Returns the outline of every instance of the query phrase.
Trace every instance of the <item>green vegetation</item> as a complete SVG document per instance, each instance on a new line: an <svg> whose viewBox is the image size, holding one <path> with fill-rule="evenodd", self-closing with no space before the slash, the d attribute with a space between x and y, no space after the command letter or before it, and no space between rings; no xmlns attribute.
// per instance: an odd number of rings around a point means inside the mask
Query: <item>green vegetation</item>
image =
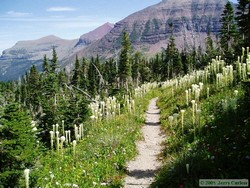
<svg viewBox="0 0 250 188"><path fill-rule="evenodd" d="M171 37L165 49L154 57L147 59L139 52L133 52L128 32L124 32L117 43L123 47L117 59L108 59L103 63L98 56L89 59L76 57L75 66L70 74L60 67L55 48L51 60L44 56L43 71L39 72L34 65L19 81L0 84L0 187L105 187L121 187L126 169L126 162L136 155L135 141L141 138L140 129L144 122L144 114L150 98L160 95L159 105L162 111L162 122L167 138L162 156L165 163L157 177L154 187L178 187L182 185L189 187L197 187L198 178L249 178L250 155L249 126L249 109L250 93L249 78L250 74L249 33L249 1L240 0L236 18L234 18L231 4L227 4L222 16L222 26L220 45L214 43L209 29L204 53L200 47L189 52L185 48L180 52L176 47L174 35L174 25L170 20ZM152 24L148 21L144 32L149 32ZM157 31L158 26L157 20L151 21Z"/></svg>
<svg viewBox="0 0 250 188"><path fill-rule="evenodd" d="M161 109L163 127L167 135L167 139L165 143L165 149L162 154L164 159L164 166L159 173L153 187L178 187L182 186L189 187L199 187L199 179L249 179L250 177L248 170L250 166L250 152L249 105L249 77L247 78L250 72L246 72L245 66L250 67L250 55L248 50L247 65L238 61L235 66L236 72L235 76L233 73L233 66L224 66L224 61L219 60L215 60L203 71L198 71L193 74L173 80L162 84L162 93L159 101L159 105Z"/></svg>

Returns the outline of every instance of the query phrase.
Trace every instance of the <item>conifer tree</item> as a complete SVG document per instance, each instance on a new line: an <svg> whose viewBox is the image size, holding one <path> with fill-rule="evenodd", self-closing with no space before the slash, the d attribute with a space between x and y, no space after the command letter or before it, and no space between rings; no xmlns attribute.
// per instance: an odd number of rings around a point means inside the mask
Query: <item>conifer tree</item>
<svg viewBox="0 0 250 188"><path fill-rule="evenodd" d="M232 58L230 54L234 53L233 52L233 46L236 42L235 37L236 39L237 29L234 17L234 9L230 1L229 3L229 0L225 6L224 11L223 11L221 20L222 24L221 31L220 30L221 37L220 44L223 51L227 59L231 59Z"/></svg>
<svg viewBox="0 0 250 188"><path fill-rule="evenodd" d="M51 72L53 73L57 72L56 71L59 67L58 63L58 59L57 54L55 49L54 47L52 53L51 66L50 64L51 68Z"/></svg>
<svg viewBox="0 0 250 188"><path fill-rule="evenodd" d="M81 71L81 75L80 78L81 76L80 82L81 80L80 87L83 88L85 90L87 90L88 86L88 65L89 67L88 62L86 58L83 58L82 61L81 69L80 73Z"/></svg>
<svg viewBox="0 0 250 188"><path fill-rule="evenodd" d="M132 70L131 69L131 52L132 54L131 44L129 36L130 35L126 32L123 33L122 43L122 47L120 56L119 60L118 73L120 80L121 86L126 88L128 91L128 84L131 83Z"/></svg>
<svg viewBox="0 0 250 188"><path fill-rule="evenodd" d="M136 84L136 87L140 86L139 85L139 79L140 75L139 70L141 64L141 60L142 58L140 53L138 52L136 52L134 56L134 58L132 62L132 77Z"/></svg>
<svg viewBox="0 0 250 188"><path fill-rule="evenodd" d="M35 163L40 153L39 147L37 142L36 133L37 132L35 127L32 127L31 120L27 111L20 109L18 104L14 103L9 105L5 108L4 113L1 119L0 134L0 144L1 142L0 151L0 178L1 186L6 187L22 187L19 184L19 178L23 177L23 170L26 168L31 168Z"/></svg>
<svg viewBox="0 0 250 188"><path fill-rule="evenodd" d="M117 72L116 69L116 63L112 57L111 59L107 60L104 65L103 72L104 79L108 82L109 85L111 85L115 83L116 79Z"/></svg>
<svg viewBox="0 0 250 188"><path fill-rule="evenodd" d="M238 0L237 15L236 19L237 19L240 32L242 35L243 42L245 46L250 46L250 0Z"/></svg>
<svg viewBox="0 0 250 188"><path fill-rule="evenodd" d="M153 73L154 80L155 79L157 79L155 80L160 81L161 79L162 63L162 60L160 54L156 54L155 58L151 59L152 62L150 63L151 67L150 67Z"/></svg>
<svg viewBox="0 0 250 188"><path fill-rule="evenodd" d="M95 62L94 57L92 57L89 64L88 73L88 90L92 96L96 95L97 93L97 78L96 80L97 75L95 67Z"/></svg>
<svg viewBox="0 0 250 188"><path fill-rule="evenodd" d="M173 77L179 74L182 74L183 72L183 66L181 61L181 57L179 52L177 48L176 49L175 38L172 36L166 50L165 51L165 57L164 61L163 70L168 79Z"/></svg>
<svg viewBox="0 0 250 188"><path fill-rule="evenodd" d="M38 71L35 66L36 65L33 65L30 70L29 76L29 80L28 85L30 105L34 107L33 108L37 107L39 104L39 100L41 88L40 75ZM32 111L35 109L31 109Z"/></svg>
<svg viewBox="0 0 250 188"><path fill-rule="evenodd" d="M50 70L50 66L48 62L47 56L45 55L44 54L43 67L43 72L46 74L48 74Z"/></svg>
<svg viewBox="0 0 250 188"><path fill-rule="evenodd" d="M216 56L216 52L213 39L212 38L211 33L211 29L209 25L208 28L208 29L206 41L206 51L205 51L206 53L204 63L208 63L210 60Z"/></svg>
<svg viewBox="0 0 250 188"><path fill-rule="evenodd" d="M75 65L75 67L73 71L73 75L71 83L75 86L78 87L80 83L81 73L80 67L80 63L78 57L79 56L76 56Z"/></svg>
<svg viewBox="0 0 250 188"><path fill-rule="evenodd" d="M26 106L28 97L27 90L27 84L25 76L23 76L21 80L20 93L20 103L21 101L23 105Z"/></svg>
<svg viewBox="0 0 250 188"><path fill-rule="evenodd" d="M65 88L65 84L66 84L68 80L68 75L67 77L66 71L64 68L62 71L61 69L58 75L58 80L60 89L61 88Z"/></svg>

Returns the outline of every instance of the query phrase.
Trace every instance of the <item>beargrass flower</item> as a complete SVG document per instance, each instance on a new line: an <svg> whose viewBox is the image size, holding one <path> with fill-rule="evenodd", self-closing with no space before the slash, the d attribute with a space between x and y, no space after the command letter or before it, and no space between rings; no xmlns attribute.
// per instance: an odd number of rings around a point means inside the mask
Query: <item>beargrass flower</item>
<svg viewBox="0 0 250 188"><path fill-rule="evenodd" d="M26 188L29 188L29 177L30 169L26 169L24 170L25 182Z"/></svg>
<svg viewBox="0 0 250 188"><path fill-rule="evenodd" d="M56 124L56 132L59 131L59 126L60 125Z"/></svg>
<svg viewBox="0 0 250 188"><path fill-rule="evenodd" d="M234 93L234 94L237 98L238 94L238 90L235 90Z"/></svg>
<svg viewBox="0 0 250 188"><path fill-rule="evenodd" d="M55 125L54 124L52 125L54 134L55 134Z"/></svg>
<svg viewBox="0 0 250 188"><path fill-rule="evenodd" d="M185 90L186 96L186 105L188 105L189 101L189 94L188 90Z"/></svg>
<svg viewBox="0 0 250 188"><path fill-rule="evenodd" d="M70 144L71 140L71 132L72 131L68 130L68 141Z"/></svg>
<svg viewBox="0 0 250 188"><path fill-rule="evenodd" d="M173 116L169 116L169 119L168 117L170 124L171 129L172 128L174 117Z"/></svg>
<svg viewBox="0 0 250 188"><path fill-rule="evenodd" d="M38 129L35 127L33 127L32 130L34 132L36 132Z"/></svg>
<svg viewBox="0 0 250 188"><path fill-rule="evenodd" d="M186 164L186 169L188 175L189 173L189 169L190 165L188 164Z"/></svg>
<svg viewBox="0 0 250 188"><path fill-rule="evenodd" d="M64 135L65 132L64 127L64 120L62 120L62 134Z"/></svg>
<svg viewBox="0 0 250 188"><path fill-rule="evenodd" d="M61 150L63 147L63 145L66 139L65 136L61 136L60 141L61 139Z"/></svg>
<svg viewBox="0 0 250 188"><path fill-rule="evenodd" d="M193 116L192 114L193 118L193 125L195 122L195 107L196 101L194 100L191 101L192 105L192 112Z"/></svg>
<svg viewBox="0 0 250 188"><path fill-rule="evenodd" d="M76 145L77 143L75 139L73 142L73 155L75 156L76 149Z"/></svg>
<svg viewBox="0 0 250 188"><path fill-rule="evenodd" d="M181 110L181 118L182 130L183 135L184 133L184 116L185 110Z"/></svg>

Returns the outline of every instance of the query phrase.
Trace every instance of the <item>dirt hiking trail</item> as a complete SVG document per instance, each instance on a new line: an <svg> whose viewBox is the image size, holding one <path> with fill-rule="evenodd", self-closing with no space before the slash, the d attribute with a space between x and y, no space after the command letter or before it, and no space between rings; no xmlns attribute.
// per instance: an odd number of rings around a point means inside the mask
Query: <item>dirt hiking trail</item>
<svg viewBox="0 0 250 188"><path fill-rule="evenodd" d="M155 174L161 165L161 163L158 159L158 155L162 152L161 144L164 140L165 137L161 135L160 114L160 109L156 106L157 98L151 100L146 113L146 120L145 125L142 129L144 140L137 143L138 152L139 152L138 156L134 160L129 162L127 166L128 171L128 175L125 179L125 188L149 188L151 183L154 181Z"/></svg>

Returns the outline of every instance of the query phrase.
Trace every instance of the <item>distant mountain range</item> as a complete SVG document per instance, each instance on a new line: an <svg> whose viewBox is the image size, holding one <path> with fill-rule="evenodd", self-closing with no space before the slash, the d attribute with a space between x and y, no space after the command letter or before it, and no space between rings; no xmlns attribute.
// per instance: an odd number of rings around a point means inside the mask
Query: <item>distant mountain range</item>
<svg viewBox="0 0 250 188"><path fill-rule="evenodd" d="M0 59L0 80L10 80L17 79L27 71L32 64L36 64L38 68L42 66L42 60L44 55L51 57L52 48L55 47L58 54L59 60L62 66L71 69L77 54L79 58L84 57L89 57L98 55L103 58L115 57L119 52L121 45L122 33L125 31L129 33L133 48L143 53L144 55L149 56L161 51L162 47L166 47L171 35L171 29L169 24L173 22L173 28L177 46L180 49L190 50L194 47L200 46L204 47L204 40L207 36L208 28L210 28L213 36L217 35L221 27L220 18L227 0L163 0L159 3L130 15L114 25L109 23L104 24L95 30L83 35L79 39L73 40L64 40L52 35L33 41L21 41L11 48L4 51Z"/></svg>
<svg viewBox="0 0 250 188"><path fill-rule="evenodd" d="M23 74L30 69L31 65L34 64L40 69L41 69L43 61L44 55L47 55L48 59L52 57L52 49L55 48L58 56L58 60L61 61L73 55L87 47L87 46L100 39L110 31L115 25L110 23L106 23L101 26L90 32L83 35L78 39L72 40L68 40L62 39L53 35L48 36L41 38L37 40L23 41L17 42L12 48L5 50L0 58L0 80L5 81L18 79Z"/></svg>

